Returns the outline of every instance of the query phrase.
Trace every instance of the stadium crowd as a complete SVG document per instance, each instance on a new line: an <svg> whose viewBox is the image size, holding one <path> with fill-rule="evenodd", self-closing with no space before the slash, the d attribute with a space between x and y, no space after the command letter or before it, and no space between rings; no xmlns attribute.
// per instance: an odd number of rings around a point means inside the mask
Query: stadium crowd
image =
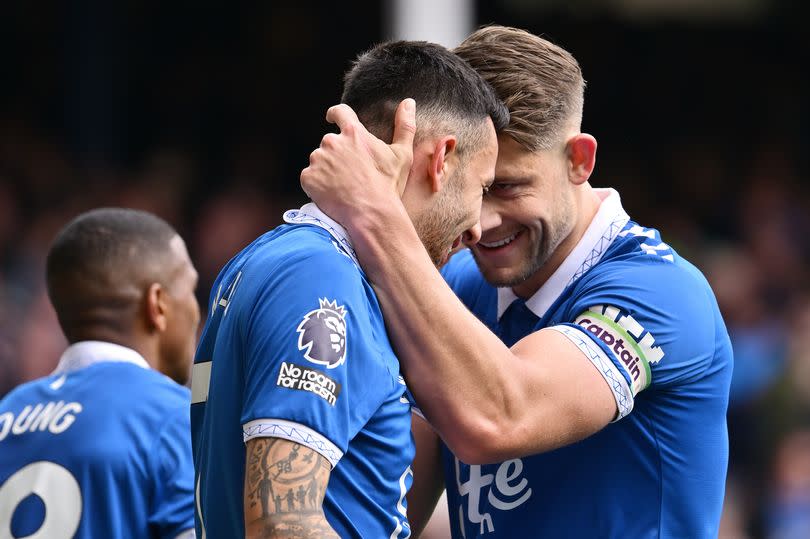
<svg viewBox="0 0 810 539"><path fill-rule="evenodd" d="M809 158L798 151L808 140L807 82L799 83L768 56L779 52L777 45L754 56L727 55L734 45L702 48L719 43L703 34L687 45L668 38L657 44L638 34L616 44L618 58L645 42L646 54L675 66L669 72L639 69L648 58L597 60L596 44L617 37L606 28L590 46L560 39L580 57L589 85L584 130L596 133L606 150L592 184L618 186L625 206L638 221L656 225L675 248L704 271L716 294L734 345L735 365L729 410L730 468L721 536L730 538L767 537L787 539L810 536L810 193L806 172ZM211 283L224 263L256 235L280 223L283 211L305 202L295 172L321 134L316 130L300 137L307 143L285 147L280 136L255 136L254 127L235 130L213 156L205 146L188 146L158 138L134 156L116 160L80 159L69 131L49 129L39 108L45 101L32 88L41 80L35 73L21 83L13 100L0 107L0 397L19 383L51 373L66 344L44 290L44 255L57 230L78 213L100 205L146 209L166 219L185 237L200 277L199 304L206 305ZM247 110L266 111L265 96L245 92L222 97ZM205 114L203 99L189 89L206 81L191 67L177 76ZM152 89L169 104L179 91L164 79ZM319 119L324 111L305 104L297 114ZM575 33L574 27L558 31L560 37ZM611 82L611 70L621 75Z"/></svg>

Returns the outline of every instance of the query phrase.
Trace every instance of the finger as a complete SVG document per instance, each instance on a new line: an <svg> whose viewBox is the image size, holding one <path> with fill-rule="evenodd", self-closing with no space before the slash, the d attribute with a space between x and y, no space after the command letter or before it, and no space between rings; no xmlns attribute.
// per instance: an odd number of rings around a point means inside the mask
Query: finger
<svg viewBox="0 0 810 539"><path fill-rule="evenodd" d="M339 135L334 133L328 133L323 136L321 141L320 148L326 148L333 147L336 145Z"/></svg>
<svg viewBox="0 0 810 539"><path fill-rule="evenodd" d="M311 179L311 167L307 167L301 170L299 180L300 178L300 184L304 192L308 198L312 198L308 189Z"/></svg>
<svg viewBox="0 0 810 539"><path fill-rule="evenodd" d="M416 130L415 107L415 102L412 98L407 98L400 103L397 109L394 121L394 129L392 145L398 145L408 149L412 149L414 139Z"/></svg>
<svg viewBox="0 0 810 539"><path fill-rule="evenodd" d="M350 126L353 125L360 124L358 117L351 107L345 104L339 104L328 109L326 115L326 120L330 123L336 124L341 131L342 132Z"/></svg>

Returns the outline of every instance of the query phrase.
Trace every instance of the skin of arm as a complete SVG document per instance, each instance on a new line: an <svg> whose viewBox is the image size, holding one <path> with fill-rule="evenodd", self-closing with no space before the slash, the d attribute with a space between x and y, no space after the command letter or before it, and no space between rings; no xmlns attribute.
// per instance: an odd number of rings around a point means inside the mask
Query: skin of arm
<svg viewBox="0 0 810 539"><path fill-rule="evenodd" d="M408 517L413 537L420 537L431 516L444 489L442 474L440 438L426 421L414 413L412 419L412 430L416 447L416 453L412 464L413 476L413 483L407 494L408 510Z"/></svg>
<svg viewBox="0 0 810 539"><path fill-rule="evenodd" d="M312 449L284 439L267 437L250 439L246 445L246 466L244 486L244 513L246 538L302 539L307 538L337 538L338 536L328 523L323 512L322 505L332 466L324 457Z"/></svg>
<svg viewBox="0 0 810 539"><path fill-rule="evenodd" d="M326 120L338 125L341 134L330 134L310 158L310 165L300 175L305 190L319 206L348 229L361 264L374 285L392 342L397 352L410 387L428 420L455 454L468 464L487 463L547 451L576 442L602 429L615 417L617 408L612 392L602 377L576 345L554 330L540 330L520 340L510 350L460 302L431 262L398 195L403 171L410 168L409 154L397 149L407 143L407 132L398 130L400 125L415 126L415 118L400 105L395 122L394 145L387 145L366 131L350 108L343 104L329 109ZM392 161L399 162L400 171L395 173ZM384 158L385 167L373 164Z"/></svg>

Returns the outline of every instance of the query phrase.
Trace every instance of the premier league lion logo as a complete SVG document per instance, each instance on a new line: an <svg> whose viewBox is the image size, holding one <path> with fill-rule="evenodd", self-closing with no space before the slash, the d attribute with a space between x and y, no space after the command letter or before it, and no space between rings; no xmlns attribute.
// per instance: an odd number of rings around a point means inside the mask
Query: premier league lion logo
<svg viewBox="0 0 810 539"><path fill-rule="evenodd" d="M331 369L339 366L345 361L346 347L346 325L345 321L346 311L344 306L338 306L336 301L332 301L322 298L319 302L319 308L306 314L304 318L297 328L298 335L298 349L304 351L304 357L311 362L325 366Z"/></svg>

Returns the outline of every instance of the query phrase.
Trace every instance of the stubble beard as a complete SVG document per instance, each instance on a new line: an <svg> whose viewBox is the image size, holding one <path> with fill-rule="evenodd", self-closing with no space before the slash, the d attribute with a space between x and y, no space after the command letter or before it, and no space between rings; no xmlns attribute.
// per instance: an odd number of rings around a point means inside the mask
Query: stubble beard
<svg viewBox="0 0 810 539"><path fill-rule="evenodd" d="M516 267L510 268L505 274L495 269L491 270L483 265L474 250L472 250L475 261L485 280L491 285L497 287L514 287L520 285L528 279L535 273L540 270L549 258L550 254L547 245L543 245L543 241L541 238L539 241L533 242L529 249L530 252L526 256L522 258L520 264Z"/></svg>
<svg viewBox="0 0 810 539"><path fill-rule="evenodd" d="M414 227L434 266L440 267L449 253L453 241L458 236L451 234L460 228L463 221L463 213L459 211L461 202L460 189L460 174L458 170L448 181L444 191L432 206L428 208L413 220Z"/></svg>
<svg viewBox="0 0 810 539"><path fill-rule="evenodd" d="M448 232L456 225L455 220L452 215L445 213L444 208L439 207L430 209L413 222L416 231L434 266L438 267L441 265L449 251Z"/></svg>
<svg viewBox="0 0 810 539"><path fill-rule="evenodd" d="M569 209L562 214L560 220L555 227L545 227L537 233L540 237L531 243L528 249L528 253L514 269L510 268L508 272L499 276L497 270L490 271L481 264L474 250L472 250L476 263L484 278L491 285L497 287L516 287L529 279L543 268L563 241L573 231L573 210ZM524 234L529 234L529 229L525 229Z"/></svg>

